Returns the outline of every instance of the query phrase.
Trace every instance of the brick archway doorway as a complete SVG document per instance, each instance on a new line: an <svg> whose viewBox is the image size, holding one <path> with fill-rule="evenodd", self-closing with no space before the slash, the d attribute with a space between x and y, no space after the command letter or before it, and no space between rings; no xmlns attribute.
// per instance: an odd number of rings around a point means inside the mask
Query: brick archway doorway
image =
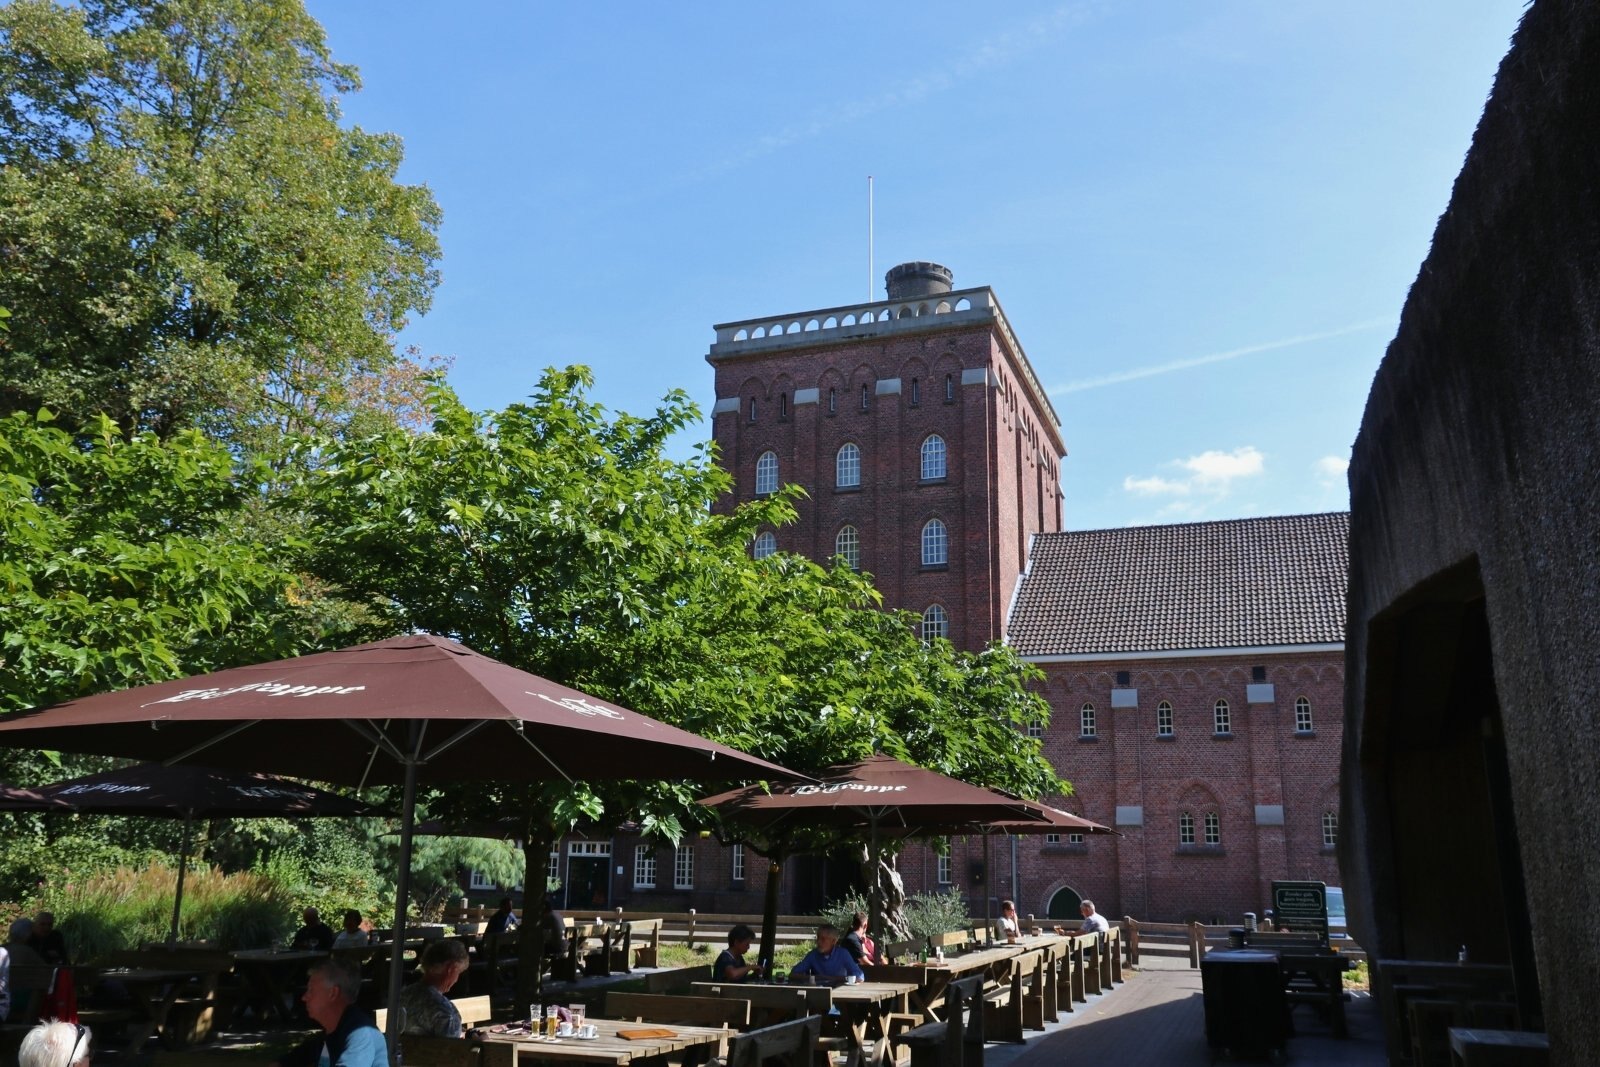
<svg viewBox="0 0 1600 1067"><path fill-rule="evenodd" d="M1053 920L1081 920L1080 907L1082 896L1070 887L1063 887L1055 892L1051 897L1048 910L1048 917Z"/></svg>

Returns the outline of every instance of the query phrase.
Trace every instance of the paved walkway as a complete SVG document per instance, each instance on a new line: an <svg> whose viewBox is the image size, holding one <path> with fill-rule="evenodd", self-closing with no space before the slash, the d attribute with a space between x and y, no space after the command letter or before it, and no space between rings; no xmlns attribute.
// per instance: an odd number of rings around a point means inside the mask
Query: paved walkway
<svg viewBox="0 0 1600 1067"><path fill-rule="evenodd" d="M1110 993L1094 997L1043 1033L1031 1032L1026 1044L991 1044L986 1047L985 1067L1102 1067L1109 1063L1158 1066L1208 1065L1214 1060L1204 1038L1204 1017L1200 971L1188 967L1187 962L1148 958L1138 971L1125 971L1127 981ZM1299 1033L1289 1040L1288 1062L1297 1066L1383 1067L1386 1063L1381 1026L1372 999L1359 993L1347 1006L1350 1039L1336 1041L1306 1009L1297 1009L1294 1017Z"/></svg>

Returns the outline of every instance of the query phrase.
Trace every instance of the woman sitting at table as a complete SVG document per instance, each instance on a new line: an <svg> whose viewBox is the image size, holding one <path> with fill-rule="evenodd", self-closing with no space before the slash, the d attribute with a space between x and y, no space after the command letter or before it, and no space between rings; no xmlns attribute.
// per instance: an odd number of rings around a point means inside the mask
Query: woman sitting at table
<svg viewBox="0 0 1600 1067"><path fill-rule="evenodd" d="M760 977L764 970L757 964L747 964L743 955L750 950L754 935L750 927L739 923L728 932L728 947L719 954L713 965L712 980L719 982L743 982L752 977Z"/></svg>
<svg viewBox="0 0 1600 1067"><path fill-rule="evenodd" d="M864 973L844 948L839 945L839 936L837 928L826 924L817 928L816 945L793 969L791 975L796 977L808 975L827 978L838 978L853 977L858 980L864 979Z"/></svg>
<svg viewBox="0 0 1600 1067"><path fill-rule="evenodd" d="M334 937L333 949L365 948L371 944L370 933L362 928L362 916L358 910L350 909L343 914L343 929Z"/></svg>
<svg viewBox="0 0 1600 1067"><path fill-rule="evenodd" d="M999 933L1009 942L1015 941L1020 932L1014 901L1004 899L1001 903L1001 914L998 920Z"/></svg>
<svg viewBox="0 0 1600 1067"><path fill-rule="evenodd" d="M881 962L878 958L875 944L868 933L868 915L857 910L852 917L851 928L842 941L842 945L856 963L861 966Z"/></svg>
<svg viewBox="0 0 1600 1067"><path fill-rule="evenodd" d="M402 1034L457 1038L463 1035L463 1023L459 1012L447 995L470 964L466 948L456 940L438 940L430 943L422 954L420 981L405 988L401 993L400 1001L404 1022Z"/></svg>

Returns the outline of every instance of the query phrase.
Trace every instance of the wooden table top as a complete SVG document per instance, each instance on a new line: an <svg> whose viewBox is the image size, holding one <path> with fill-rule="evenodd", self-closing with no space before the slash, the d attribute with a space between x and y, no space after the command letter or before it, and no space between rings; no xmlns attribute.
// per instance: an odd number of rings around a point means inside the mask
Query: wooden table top
<svg viewBox="0 0 1600 1067"><path fill-rule="evenodd" d="M234 951L230 954L233 959L242 962L291 962L326 958L331 954L327 951L290 949L254 949Z"/></svg>
<svg viewBox="0 0 1600 1067"><path fill-rule="evenodd" d="M653 1024L588 1017L584 1022L596 1025L598 1035L594 1040L571 1037L536 1037L528 1033L496 1032L501 1028L490 1028L476 1032L482 1040L513 1044L518 1057L543 1060L562 1060L623 1065L638 1059L665 1055L698 1046L718 1044L733 1036L735 1032L727 1029L678 1025L660 1026ZM620 1031L649 1030L669 1030L673 1036L631 1040L618 1036Z"/></svg>
<svg viewBox="0 0 1600 1067"><path fill-rule="evenodd" d="M1496 1030L1451 1027L1448 1032L1452 1049L1458 1052L1463 1051L1467 1045L1491 1046L1515 1048L1548 1049L1550 1036L1543 1032Z"/></svg>
<svg viewBox="0 0 1600 1067"><path fill-rule="evenodd" d="M908 995L920 988L914 983L873 981L867 981L833 987L831 992L834 1003L879 1003Z"/></svg>

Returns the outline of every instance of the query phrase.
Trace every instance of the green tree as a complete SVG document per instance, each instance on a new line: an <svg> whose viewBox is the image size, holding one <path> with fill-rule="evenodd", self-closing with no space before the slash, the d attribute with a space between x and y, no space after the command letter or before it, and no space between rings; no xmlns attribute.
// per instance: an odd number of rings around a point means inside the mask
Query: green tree
<svg viewBox="0 0 1600 1067"><path fill-rule="evenodd" d="M188 426L252 449L282 430L339 428L404 391L418 361L394 352L393 337L410 313L427 309L436 281L438 207L426 187L398 183L400 139L340 125L339 98L358 86L355 68L333 62L319 25L296 0L15 0L0 8L0 301L17 314L10 333L0 337L0 414L49 407L74 427L104 411L126 437L147 429L166 436Z"/></svg>
<svg viewBox="0 0 1600 1067"><path fill-rule="evenodd" d="M697 418L692 403L673 393L651 417L613 416L586 398L588 372L547 371L529 402L479 416L468 411L445 389L434 391L434 429L421 435L389 430L353 441L310 441L292 469L303 473L284 505L307 530L304 569L332 583L373 615L376 634L416 628L453 636L487 654L805 772L881 749L974 781L1033 795L1066 790L1021 728L1043 719L1048 707L1024 687L1027 668L1005 649L963 656L944 642L920 643L906 616L884 612L867 577L789 556L750 560L746 545L758 526L792 519L792 490L721 516L710 509L731 484L707 450L678 463L663 455L668 438ZM625 788L531 786L476 782L451 796L447 809L460 818L502 817L516 811L527 820L525 886L540 885L550 843L580 819L634 817L651 833L673 840L698 813L683 783L657 783Z"/></svg>

